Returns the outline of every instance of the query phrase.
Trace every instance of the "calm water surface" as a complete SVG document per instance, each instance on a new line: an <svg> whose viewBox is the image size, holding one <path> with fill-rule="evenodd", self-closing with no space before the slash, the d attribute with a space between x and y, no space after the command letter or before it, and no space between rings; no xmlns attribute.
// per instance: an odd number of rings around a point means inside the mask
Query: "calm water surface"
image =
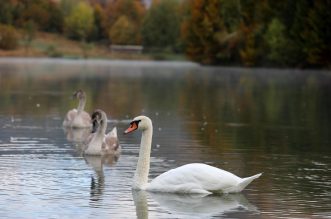
<svg viewBox="0 0 331 219"><path fill-rule="evenodd" d="M331 218L331 174L329 170L331 165L331 73L320 71L278 70L202 67L189 63L102 61L76 61L41 59L0 59L0 209L0 218ZM139 114L149 115L154 123L154 132L150 179L167 170L191 162L202 162L222 168L243 177L263 172L262 177L255 181L241 194L200 197L131 191L131 183L137 160L140 134L126 135L120 134L127 128L129 120ZM87 92L86 111L90 112L97 108L103 109L109 116L108 129L117 126L123 151L119 158L82 157L79 140L82 133L63 130L62 121L66 111L77 106L77 102L69 98L79 87Z"/></svg>

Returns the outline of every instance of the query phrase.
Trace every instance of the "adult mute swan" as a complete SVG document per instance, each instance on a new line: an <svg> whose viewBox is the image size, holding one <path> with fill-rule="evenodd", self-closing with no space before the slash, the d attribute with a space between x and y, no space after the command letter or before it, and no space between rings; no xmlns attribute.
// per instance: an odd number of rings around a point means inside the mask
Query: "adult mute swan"
<svg viewBox="0 0 331 219"><path fill-rule="evenodd" d="M84 111L84 109L86 102L86 96L84 91L80 90L78 90L73 94L73 98L78 98L79 102L77 109L73 109L68 111L65 118L63 122L63 126L69 128L89 128L92 126L91 122L91 118L89 114L88 113Z"/></svg>
<svg viewBox="0 0 331 219"><path fill-rule="evenodd" d="M200 163L193 163L184 165L174 169L172 169L160 175L149 183L148 182L148 177L150 165L150 158L153 128L151 119L145 116L138 116L132 120L128 129L123 133L127 134L136 130L141 130L142 134L139 155L137 166L134 176L133 188L139 190L143 190L173 193L198 193L207 195L213 193L235 193L240 192L250 183L255 179L261 176L262 173L246 178L241 178L229 172L212 166Z"/></svg>
<svg viewBox="0 0 331 219"><path fill-rule="evenodd" d="M92 117L93 128L92 133L87 140L87 147L84 152L84 154L89 155L115 155L115 156L119 155L121 151L121 147L118 140L116 127L115 127L107 134L106 135L107 123L107 117L105 112L101 110L97 110L95 111L94 111L91 117Z"/></svg>

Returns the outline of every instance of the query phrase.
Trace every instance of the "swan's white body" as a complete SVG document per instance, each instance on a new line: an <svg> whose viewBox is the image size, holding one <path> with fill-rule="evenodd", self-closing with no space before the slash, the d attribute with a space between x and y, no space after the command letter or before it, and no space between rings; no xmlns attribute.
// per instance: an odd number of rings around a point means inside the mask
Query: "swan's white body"
<svg viewBox="0 0 331 219"><path fill-rule="evenodd" d="M89 128L92 126L91 122L91 118L89 114L85 111L84 110L86 102L85 92L84 94L84 92L80 90L75 93L74 96L75 97L79 99L79 103L77 109L73 109L68 111L65 118L63 122L63 126L65 127L72 128Z"/></svg>
<svg viewBox="0 0 331 219"><path fill-rule="evenodd" d="M108 134L94 133L90 135L88 142L86 150L85 149L84 154L89 155L101 155L110 154L117 155L121 152L121 148L118 142L117 133L117 129L115 126Z"/></svg>
<svg viewBox="0 0 331 219"><path fill-rule="evenodd" d="M229 172L212 166L200 163L194 163L185 165L168 171L160 175L149 183L148 182L148 177L150 165L150 159L152 136L153 130L151 121L148 117L140 116L134 119L131 123L131 127L127 129L125 133L128 133L138 129L142 130L142 135L138 161L137 168L134 177L133 188L137 189L161 192L176 193L197 193L201 194L222 193L234 193L241 192L248 184L261 175L261 173L247 178L241 178Z"/></svg>
<svg viewBox="0 0 331 219"><path fill-rule="evenodd" d="M91 134L87 140L87 147L84 152L84 154L89 155L111 155L109 154L115 155L119 155L121 151L121 147L118 140L117 133L117 128L115 127L107 134L105 134L107 126L107 119L106 115L103 111L99 110L101 117L100 124L95 133Z"/></svg>
<svg viewBox="0 0 331 219"><path fill-rule="evenodd" d="M235 193L240 192L252 181L260 176L261 174L254 175L254 176L243 179L231 173L221 169L208 165L200 163L191 163L168 171L162 174L157 177L147 185L146 189L152 191L169 192L169 191L177 193L203 193L207 194L214 193Z"/></svg>

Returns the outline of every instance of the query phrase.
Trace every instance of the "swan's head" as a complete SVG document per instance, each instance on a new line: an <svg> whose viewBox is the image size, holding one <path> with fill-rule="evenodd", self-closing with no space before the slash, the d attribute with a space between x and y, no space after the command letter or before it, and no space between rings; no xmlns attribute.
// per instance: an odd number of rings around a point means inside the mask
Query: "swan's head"
<svg viewBox="0 0 331 219"><path fill-rule="evenodd" d="M85 92L79 89L79 91L78 89L75 93L74 91L73 98L79 99L81 99L85 98Z"/></svg>
<svg viewBox="0 0 331 219"><path fill-rule="evenodd" d="M152 123L151 119L146 116L137 116L139 117L135 117L130 123L130 127L127 129L126 129L124 133L127 134L136 130L140 130L145 131L143 130L151 129L152 127Z"/></svg>
<svg viewBox="0 0 331 219"><path fill-rule="evenodd" d="M98 128L99 127L103 125L105 124L103 123L107 123L107 117L105 112L99 109L98 109L94 111L91 116L92 124L93 125L92 128L92 133L96 132Z"/></svg>

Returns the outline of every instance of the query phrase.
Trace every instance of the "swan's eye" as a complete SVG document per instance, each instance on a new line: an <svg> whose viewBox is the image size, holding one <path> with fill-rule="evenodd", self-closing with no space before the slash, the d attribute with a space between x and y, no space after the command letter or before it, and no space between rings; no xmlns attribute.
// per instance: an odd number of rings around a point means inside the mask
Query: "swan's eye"
<svg viewBox="0 0 331 219"><path fill-rule="evenodd" d="M140 120L135 120L131 122L130 123L130 127L137 126L138 128L138 124L142 121Z"/></svg>

